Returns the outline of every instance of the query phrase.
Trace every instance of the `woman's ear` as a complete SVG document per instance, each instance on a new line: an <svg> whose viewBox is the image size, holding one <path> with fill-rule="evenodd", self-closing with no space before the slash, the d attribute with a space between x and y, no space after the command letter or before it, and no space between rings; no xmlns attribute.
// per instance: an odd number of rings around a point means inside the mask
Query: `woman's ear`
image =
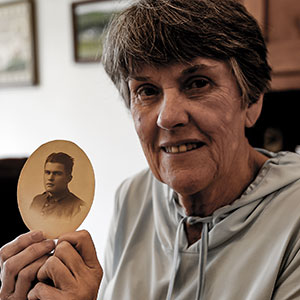
<svg viewBox="0 0 300 300"><path fill-rule="evenodd" d="M257 102L252 104L249 104L247 108L246 109L246 117L245 126L248 128L255 126L254 125L258 119L261 113L263 102L264 94L261 94Z"/></svg>

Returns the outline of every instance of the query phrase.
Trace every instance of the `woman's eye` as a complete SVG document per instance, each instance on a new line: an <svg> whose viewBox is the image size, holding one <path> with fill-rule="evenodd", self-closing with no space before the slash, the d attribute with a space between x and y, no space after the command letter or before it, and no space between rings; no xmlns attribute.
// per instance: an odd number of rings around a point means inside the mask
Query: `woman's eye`
<svg viewBox="0 0 300 300"><path fill-rule="evenodd" d="M159 94L159 90L155 87L150 85L146 85L146 86L139 87L136 92L137 97L141 100L146 100L158 95Z"/></svg>
<svg viewBox="0 0 300 300"><path fill-rule="evenodd" d="M206 87L209 83L209 81L207 79L199 78L198 79L194 79L188 82L187 87L187 89L200 89Z"/></svg>

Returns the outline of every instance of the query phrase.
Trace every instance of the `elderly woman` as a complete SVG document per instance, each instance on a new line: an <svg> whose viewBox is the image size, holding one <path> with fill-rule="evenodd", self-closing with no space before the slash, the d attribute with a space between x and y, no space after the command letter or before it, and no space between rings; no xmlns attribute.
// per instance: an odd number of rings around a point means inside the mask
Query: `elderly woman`
<svg viewBox="0 0 300 300"><path fill-rule="evenodd" d="M260 115L264 92L269 88L270 68L267 62L265 44L257 23L236 0L140 0L116 17L108 30L103 59L105 69L119 90L132 115L137 132L150 168L125 181L117 191L114 215L110 231L99 298L104 300L121 299L218 299L233 300L300 299L300 200L300 160L298 155L286 152L274 153L252 148L245 137L245 128L253 126ZM4 263L2 299L22 299L29 290L28 299L74 299L95 300L102 273L90 238L85 232L68 234L60 239L53 255L47 260L47 254L55 247L51 241L44 241L40 233L29 233L3 248L1 258ZM19 277L26 283L21 298L13 298L18 291L21 295ZM29 284L36 274L39 281L32 290ZM22 272L30 276L19 276ZM47 283L50 278L53 286Z"/></svg>

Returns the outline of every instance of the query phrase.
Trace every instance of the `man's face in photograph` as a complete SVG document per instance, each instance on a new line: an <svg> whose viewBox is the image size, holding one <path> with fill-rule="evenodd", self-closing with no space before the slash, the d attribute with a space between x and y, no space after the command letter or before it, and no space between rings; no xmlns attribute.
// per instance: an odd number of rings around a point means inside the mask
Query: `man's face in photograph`
<svg viewBox="0 0 300 300"><path fill-rule="evenodd" d="M71 175L66 173L65 168L63 164L57 163L48 162L45 164L44 173L44 183L46 191L55 194L62 192L67 189L68 183L71 181L72 177Z"/></svg>

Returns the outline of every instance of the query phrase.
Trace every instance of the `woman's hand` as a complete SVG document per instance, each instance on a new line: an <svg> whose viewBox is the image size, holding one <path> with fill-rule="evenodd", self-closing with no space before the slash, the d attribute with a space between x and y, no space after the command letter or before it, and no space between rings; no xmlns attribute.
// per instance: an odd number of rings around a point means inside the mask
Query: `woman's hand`
<svg viewBox="0 0 300 300"><path fill-rule="evenodd" d="M27 299L27 295L32 286L33 281L35 281L37 273L41 266L45 263L49 256L49 253L55 248L55 243L51 240L46 240L43 235L43 233L39 231L31 232L21 235L13 241L4 246L0 250L0 268L1 272L0 277L1 279L0 300L23 300Z"/></svg>
<svg viewBox="0 0 300 300"><path fill-rule="evenodd" d="M67 300L96 300L103 273L97 258L96 251L90 235L87 231L80 231L64 235L60 237L54 253L39 270L38 275L39 283L32 289L28 295L28 300ZM53 286L48 285L49 280L53 282Z"/></svg>

